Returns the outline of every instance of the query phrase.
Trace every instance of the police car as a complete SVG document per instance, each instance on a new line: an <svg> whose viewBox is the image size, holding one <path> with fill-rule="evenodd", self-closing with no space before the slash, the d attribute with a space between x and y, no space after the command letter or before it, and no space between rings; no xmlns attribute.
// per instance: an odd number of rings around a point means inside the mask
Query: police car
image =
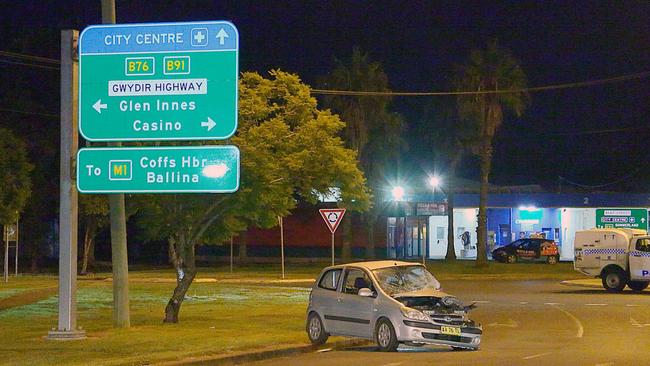
<svg viewBox="0 0 650 366"><path fill-rule="evenodd" d="M650 235L644 230L621 228L601 228L581 231L577 231L575 235L574 251L574 268L585 275L602 278L603 287L609 292L621 292L627 286L634 291L640 292L647 288L650 283Z"/></svg>

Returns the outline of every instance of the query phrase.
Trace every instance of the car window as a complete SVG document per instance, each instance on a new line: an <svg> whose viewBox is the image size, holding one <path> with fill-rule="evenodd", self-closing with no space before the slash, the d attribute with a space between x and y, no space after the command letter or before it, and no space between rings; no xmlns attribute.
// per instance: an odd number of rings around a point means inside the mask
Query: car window
<svg viewBox="0 0 650 366"><path fill-rule="evenodd" d="M508 245L509 246L511 246L516 248L517 247L521 244L522 244L523 240L517 240L513 242Z"/></svg>
<svg viewBox="0 0 650 366"><path fill-rule="evenodd" d="M646 252L650 252L650 239L646 238L644 239L638 239L636 243L636 250Z"/></svg>
<svg viewBox="0 0 650 366"><path fill-rule="evenodd" d="M519 244L517 248L527 250L529 247L529 242L531 241L526 240L522 240L520 244Z"/></svg>
<svg viewBox="0 0 650 366"><path fill-rule="evenodd" d="M362 288L368 288L373 290L372 282L368 275L364 271L357 269L348 269L343 286L343 291L344 293L357 295L359 290Z"/></svg>
<svg viewBox="0 0 650 366"><path fill-rule="evenodd" d="M324 289L331 290L337 290L338 283L342 270L343 269L334 269L326 272L321 278L319 283L319 287Z"/></svg>

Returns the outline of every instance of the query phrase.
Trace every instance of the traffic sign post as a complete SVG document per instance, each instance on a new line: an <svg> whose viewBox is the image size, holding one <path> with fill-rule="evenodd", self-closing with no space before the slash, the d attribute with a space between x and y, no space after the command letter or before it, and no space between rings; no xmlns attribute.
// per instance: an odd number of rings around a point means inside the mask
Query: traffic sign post
<svg viewBox="0 0 650 366"><path fill-rule="evenodd" d="M334 265L335 259L335 233L346 211L346 208L340 208L336 209L319 209L319 212L321 215L331 233L331 259L332 265Z"/></svg>
<svg viewBox="0 0 650 366"><path fill-rule="evenodd" d="M226 139L234 134L237 126L238 54L239 46L238 31L232 23L223 21L166 23L90 26L83 31L79 39L79 129L84 138L91 141L200 140Z"/></svg>
<svg viewBox="0 0 650 366"><path fill-rule="evenodd" d="M239 35L233 23L222 21L200 22L167 23L89 26L80 34L78 43L79 65L79 87L78 98L79 132L88 141L116 141L115 146L121 146L119 141L216 140L231 138L237 127ZM240 154L237 146L210 146L106 148L79 149L76 162L77 188L81 193L231 193L239 190ZM126 310L126 317L114 316L114 325L128 327L128 270L126 258L126 236L123 198L111 195L111 228L115 307ZM74 328L76 307L60 307L59 325L66 332ZM106 0L102 2L103 20L114 23L114 1ZM71 291L61 286L60 303L75 302L76 283L72 283ZM76 229L76 192L72 211L62 205L61 214L71 212ZM71 163L72 159L62 154L62 182L66 175L64 162ZM72 257L75 263L76 241L70 255L62 252L61 268L65 258ZM76 270L72 269L71 275L59 271L76 282ZM71 315L72 321L65 322L63 313Z"/></svg>
<svg viewBox="0 0 650 366"><path fill-rule="evenodd" d="M147 147L119 148L91 148L79 150L78 157L77 182L79 191L83 193L112 193L116 192L131 193L230 193L238 190L240 173L239 164L239 148L230 145L224 146Z"/></svg>

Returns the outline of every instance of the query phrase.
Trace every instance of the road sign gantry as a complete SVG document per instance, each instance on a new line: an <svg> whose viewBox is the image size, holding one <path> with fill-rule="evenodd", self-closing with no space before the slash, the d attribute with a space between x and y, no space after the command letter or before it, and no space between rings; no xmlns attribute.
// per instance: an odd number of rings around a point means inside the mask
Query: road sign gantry
<svg viewBox="0 0 650 366"><path fill-rule="evenodd" d="M79 128L83 137L90 141L205 140L225 139L234 134L237 126L237 94L239 38L236 27L231 23L223 21L164 23L90 26L83 31L79 40L80 65L79 70Z"/></svg>

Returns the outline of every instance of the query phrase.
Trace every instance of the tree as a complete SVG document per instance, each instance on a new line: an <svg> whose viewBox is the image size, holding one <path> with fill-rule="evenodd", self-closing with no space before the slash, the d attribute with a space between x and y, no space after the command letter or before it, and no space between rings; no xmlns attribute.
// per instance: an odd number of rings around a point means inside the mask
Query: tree
<svg viewBox="0 0 650 366"><path fill-rule="evenodd" d="M405 144L401 136L403 128L403 119L399 115L389 112L390 97L382 96L325 96L324 104L340 115L346 126L342 133L347 146L357 152L361 166L375 195L372 208L362 217L367 226L369 247L365 256L372 258L375 256L373 230L377 219L383 207L383 198L377 194L385 183L385 167L399 158L399 150ZM336 68L323 80L324 87L342 90L367 91L389 91L388 78L379 62L371 62L368 54L355 47L349 60L336 60ZM346 215L343 219L344 238L342 255L345 260L351 257L351 223L352 215Z"/></svg>
<svg viewBox="0 0 650 366"><path fill-rule="evenodd" d="M79 212L82 226L84 242L83 249L82 265L80 274L86 274L89 266L94 268L95 262L94 250L95 242L95 238L99 230L109 224L109 219L108 215L109 211L108 203L108 199L106 195L79 194Z"/></svg>
<svg viewBox="0 0 650 366"><path fill-rule="evenodd" d="M390 203L382 193L386 192L387 177L392 177L396 175L395 167L399 166L401 151L407 146L402 134L404 130L404 119L398 113L387 113L381 122L372 124L369 133L369 141L363 153L363 168L373 195L373 203L368 211L362 214L362 219L366 225L368 237L368 245L366 258L376 258L374 242L374 229L380 217L385 214L387 207Z"/></svg>
<svg viewBox="0 0 650 366"><path fill-rule="evenodd" d="M481 138L476 146L480 162L480 175L481 179L478 223L477 234L478 240L476 265L481 266L487 266L487 201L489 181L493 151L493 139L496 132L502 124L504 113L511 112L516 116L521 116L528 102L528 94L523 90L527 85L526 76L517 59L512 56L511 52L498 46L496 41L491 41L485 49L472 51L468 61L460 68L456 88L461 91L490 92L465 95L460 95L457 100L458 110L460 117L475 121Z"/></svg>
<svg viewBox="0 0 650 366"><path fill-rule="evenodd" d="M455 247L455 238L453 213L455 192L458 188L456 184L456 172L466 153L470 152L480 138L475 120L459 118L455 105L451 100L441 98L436 100L425 108L423 115L423 121L420 125L419 136L424 136L423 140L434 149L428 152L434 155L434 161L441 163L446 169L443 175L444 192L447 198L447 215L448 219L447 248L445 259L450 260L456 260Z"/></svg>
<svg viewBox="0 0 650 366"><path fill-rule="evenodd" d="M239 123L237 133L230 141L241 150L241 177L239 190L232 194L197 194L148 196L143 200L138 221L149 239L167 238L170 259L176 271L177 285L166 307L164 323L178 323L178 314L186 293L196 275L195 246L223 242L249 225L268 227L277 226L277 217L287 215L300 199L314 204L319 196L329 192L333 186L341 190L341 205L353 211L363 211L369 206L369 195L363 174L357 167L357 156L355 152L344 147L343 142L337 135L346 125L332 112L317 109L316 100L311 96L309 87L301 82L298 76L279 71L271 71L269 80L256 73L242 73L239 87Z"/></svg>
<svg viewBox="0 0 650 366"><path fill-rule="evenodd" d="M29 163L26 148L26 144L11 131L4 128L0 128L0 224L5 225L16 223L31 194L31 184L30 173L33 169L33 165Z"/></svg>
<svg viewBox="0 0 650 366"><path fill-rule="evenodd" d="M15 64L1 64L0 69L0 103L5 109L0 115L0 126L11 130L25 142L29 161L35 166L31 172L31 186L39 188L32 190L26 205L20 216L20 226L28 229L20 232L21 252L30 258L32 273L37 271L39 262L48 249L48 244L53 244L55 236L54 224L58 218L59 180L59 130L60 119L58 115L59 97L59 70L55 68L47 69ZM60 39L60 29L37 29L31 30L5 27L2 31L8 43L6 48L10 51L47 57L56 57L55 53L49 55L47 51L57 51L42 46L47 44L58 43Z"/></svg>

